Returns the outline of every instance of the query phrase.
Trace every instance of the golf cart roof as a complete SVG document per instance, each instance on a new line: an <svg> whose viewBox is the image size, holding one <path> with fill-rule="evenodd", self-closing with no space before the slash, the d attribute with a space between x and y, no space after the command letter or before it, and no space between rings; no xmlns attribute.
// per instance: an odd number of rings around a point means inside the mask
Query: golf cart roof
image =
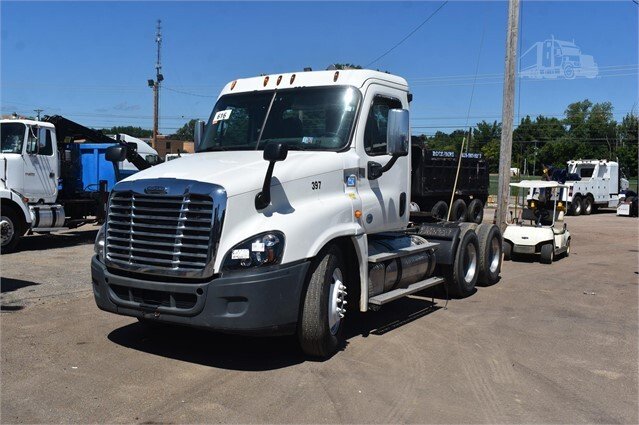
<svg viewBox="0 0 639 425"><path fill-rule="evenodd" d="M516 183L510 183L510 187L527 188L563 188L567 187L565 184L561 184L555 181L528 180L523 180Z"/></svg>

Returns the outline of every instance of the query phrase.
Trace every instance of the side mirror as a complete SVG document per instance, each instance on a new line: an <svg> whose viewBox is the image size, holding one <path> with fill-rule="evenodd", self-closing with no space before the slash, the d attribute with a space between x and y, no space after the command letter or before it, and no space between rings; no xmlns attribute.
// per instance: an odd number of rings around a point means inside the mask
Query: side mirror
<svg viewBox="0 0 639 425"><path fill-rule="evenodd" d="M126 159L126 155L127 151L126 147L119 145L114 145L116 146L111 146L106 149L105 155L105 159L110 162L118 163L123 161Z"/></svg>
<svg viewBox="0 0 639 425"><path fill-rule="evenodd" d="M404 156L408 155L410 137L409 130L409 111L402 109L392 109L388 111L387 132L387 154L395 156Z"/></svg>
<svg viewBox="0 0 639 425"><path fill-rule="evenodd" d="M255 207L257 211L264 209L270 204L271 200L270 188L271 184L273 170L274 168L275 162L282 161L286 159L288 151L288 145L280 143L275 143L271 144L267 144L264 150L263 157L266 161L269 161L267 172L264 181L262 191L255 195Z"/></svg>
<svg viewBox="0 0 639 425"><path fill-rule="evenodd" d="M204 134L204 127L205 123L201 120L197 120L195 123L194 130L194 143L196 147L199 146L203 138Z"/></svg>
<svg viewBox="0 0 639 425"><path fill-rule="evenodd" d="M280 143L275 143L273 144L267 144L264 150L263 157L265 161L273 162L282 161L286 159L288 151L288 145Z"/></svg>
<svg viewBox="0 0 639 425"><path fill-rule="evenodd" d="M38 129L34 127L28 127L28 132L26 150L27 154L33 155L37 155L39 152L39 146ZM33 132L35 128L35 133Z"/></svg>

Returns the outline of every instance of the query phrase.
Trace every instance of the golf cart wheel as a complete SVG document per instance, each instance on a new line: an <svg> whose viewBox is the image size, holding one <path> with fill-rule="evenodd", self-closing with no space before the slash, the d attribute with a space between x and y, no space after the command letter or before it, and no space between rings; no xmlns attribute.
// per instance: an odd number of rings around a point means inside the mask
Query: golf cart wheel
<svg viewBox="0 0 639 425"><path fill-rule="evenodd" d="M483 220L484 210L484 205L480 199L474 199L468 204L467 218L469 222L473 222L477 224L481 224Z"/></svg>
<svg viewBox="0 0 639 425"><path fill-rule="evenodd" d="M582 200L580 196L577 195L573 197L570 207L570 211L571 215L576 216L577 216L581 215L582 211Z"/></svg>
<svg viewBox="0 0 639 425"><path fill-rule="evenodd" d="M24 226L23 221L12 206L3 206L0 218L0 231L1 241L0 252L3 254L14 252L24 232Z"/></svg>
<svg viewBox="0 0 639 425"><path fill-rule="evenodd" d="M337 351L341 343L342 338L344 317L346 310L346 283L344 279L346 273L340 249L334 245L330 245L321 251L311 265L306 290L304 294L300 322L298 328L298 340L303 351L308 355L321 358L327 358Z"/></svg>
<svg viewBox="0 0 639 425"><path fill-rule="evenodd" d="M589 215L592 213L593 207L593 200L590 196L586 196L582 201L582 214L585 215Z"/></svg>
<svg viewBox="0 0 639 425"><path fill-rule="evenodd" d="M484 285L493 285L498 281L501 268L502 258L502 235L497 225L485 223L478 226L476 230L479 243L479 265L480 273L478 281Z"/></svg>
<svg viewBox="0 0 639 425"><path fill-rule="evenodd" d="M475 292L475 288L479 275L479 242L475 232L469 225L462 231L452 267L447 267L446 273L446 284L452 296L458 298L464 298L470 296Z"/></svg>
<svg viewBox="0 0 639 425"><path fill-rule="evenodd" d="M545 264L550 264L553 262L554 258L554 247L552 243L548 243L541 246L541 262Z"/></svg>
<svg viewBox="0 0 639 425"><path fill-rule="evenodd" d="M566 250L564 253L564 257L566 258L569 257L570 253L570 245L571 241L570 237L567 241Z"/></svg>
<svg viewBox="0 0 639 425"><path fill-rule="evenodd" d="M458 199L453 202L451 209L451 213L450 215L451 221L462 222L466 222L467 212L467 208L466 204L463 199Z"/></svg>
<svg viewBox="0 0 639 425"><path fill-rule="evenodd" d="M431 211L432 215L436 218L445 220L447 217L448 211L448 207L445 201L439 201L432 207Z"/></svg>
<svg viewBox="0 0 639 425"><path fill-rule="evenodd" d="M504 261L510 261L512 257L512 251L513 247L511 242L505 241L504 241L502 245L503 253L503 257Z"/></svg>

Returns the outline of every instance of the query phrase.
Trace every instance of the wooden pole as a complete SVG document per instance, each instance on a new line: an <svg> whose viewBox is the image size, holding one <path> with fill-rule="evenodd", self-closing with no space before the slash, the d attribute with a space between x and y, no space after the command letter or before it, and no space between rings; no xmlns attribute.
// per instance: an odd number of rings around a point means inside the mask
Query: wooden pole
<svg viewBox="0 0 639 425"><path fill-rule="evenodd" d="M464 145L466 140L466 136L462 140L462 144L460 149L458 162L457 167L456 175L452 192L451 197L450 205L449 206L447 216L447 221L450 221L450 218L455 195L460 171L462 159L464 151Z"/></svg>
<svg viewBox="0 0 639 425"><path fill-rule="evenodd" d="M519 0L509 0L505 66L504 78L503 95L502 128L501 136L499 170L497 209L496 214L496 222L503 232L507 224L507 216L510 197L510 174L512 150L513 123L514 113L514 100L516 73L516 66L518 31L519 15Z"/></svg>

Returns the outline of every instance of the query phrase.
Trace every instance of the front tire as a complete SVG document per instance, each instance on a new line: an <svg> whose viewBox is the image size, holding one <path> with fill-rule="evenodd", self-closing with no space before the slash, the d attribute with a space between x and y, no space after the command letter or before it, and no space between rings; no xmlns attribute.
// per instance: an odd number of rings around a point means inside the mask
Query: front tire
<svg viewBox="0 0 639 425"><path fill-rule="evenodd" d="M553 262L554 258L554 247L552 243L548 243L541 246L541 262L545 264L550 264Z"/></svg>
<svg viewBox="0 0 639 425"><path fill-rule="evenodd" d="M502 245L504 261L510 261L512 257L512 252L513 248L512 243L508 242L509 241L504 241Z"/></svg>
<svg viewBox="0 0 639 425"><path fill-rule="evenodd" d="M344 279L347 275L341 251L336 245L330 245L318 254L311 267L301 313L300 323L298 329L298 339L303 352L308 355L321 358L326 358L334 354L340 346L342 338L344 317L346 309L346 284Z"/></svg>
<svg viewBox="0 0 639 425"><path fill-rule="evenodd" d="M0 218L0 241L1 239L0 251L2 254L14 252L24 232L24 226L23 221L12 206L3 206Z"/></svg>

